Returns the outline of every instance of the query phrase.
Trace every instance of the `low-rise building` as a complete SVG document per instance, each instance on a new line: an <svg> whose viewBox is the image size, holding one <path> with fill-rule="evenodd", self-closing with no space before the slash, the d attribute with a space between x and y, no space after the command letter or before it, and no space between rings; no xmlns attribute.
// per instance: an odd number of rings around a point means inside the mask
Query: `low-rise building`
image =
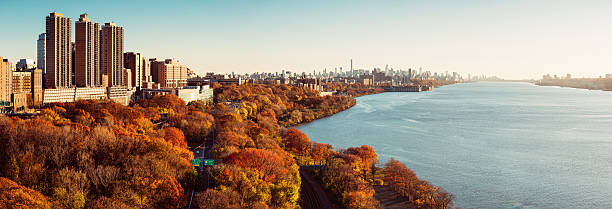
<svg viewBox="0 0 612 209"><path fill-rule="evenodd" d="M43 103L45 104L49 103L64 102L73 102L75 101L76 91L78 88L61 88L53 89L49 88L43 90Z"/></svg>
<svg viewBox="0 0 612 209"><path fill-rule="evenodd" d="M42 104L42 91L42 69L28 69L30 70L12 71L12 94L23 94L24 96L20 95L11 97L11 100L14 104L13 111L22 111L27 110L28 107L38 106ZM15 104L17 102L22 102L14 99L21 99L23 96L25 99L23 104ZM26 107L24 108L18 108L20 107Z"/></svg>
<svg viewBox="0 0 612 209"><path fill-rule="evenodd" d="M122 87L109 87L107 90L107 98L117 103L124 104L122 105L127 105L130 103L132 96L135 92L135 90Z"/></svg>
<svg viewBox="0 0 612 209"><path fill-rule="evenodd" d="M187 103L194 101L201 100L208 103L213 101L213 89L206 85L203 86L188 86L181 88L175 88L171 89L167 88L161 89L141 89L138 99L149 99L157 95L173 94L184 100Z"/></svg>
<svg viewBox="0 0 612 209"><path fill-rule="evenodd" d="M83 100L102 100L107 98L106 93L106 88L102 87L96 87L94 88L76 88L75 91L75 96L74 101Z"/></svg>
<svg viewBox="0 0 612 209"><path fill-rule="evenodd" d="M102 100L109 99L113 101L124 105L128 105L132 96L135 90L130 90L124 87L95 87L91 88L87 87L75 87L73 88L51 89L44 89L43 103L68 102L74 102L80 100Z"/></svg>

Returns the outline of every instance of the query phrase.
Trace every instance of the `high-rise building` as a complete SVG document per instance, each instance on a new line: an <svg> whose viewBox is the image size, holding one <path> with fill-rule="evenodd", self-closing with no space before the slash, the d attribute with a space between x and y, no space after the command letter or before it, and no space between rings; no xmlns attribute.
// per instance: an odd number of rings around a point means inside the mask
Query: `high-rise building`
<svg viewBox="0 0 612 209"><path fill-rule="evenodd" d="M143 70L143 63L144 65L143 59L140 54L141 53L131 52L126 52L128 53L124 53L124 68L129 69L130 69L131 76L130 74L130 80L125 83L129 83L129 87L142 87L143 77L144 75Z"/></svg>
<svg viewBox="0 0 612 209"><path fill-rule="evenodd" d="M79 21L75 23L75 70L74 68L75 76L74 84L81 87L101 86L100 69L100 27L99 23L95 23L90 21L87 14L80 15Z"/></svg>
<svg viewBox="0 0 612 209"><path fill-rule="evenodd" d="M71 61L71 74L70 72L71 78L71 82L72 80L71 86L74 85L75 73L75 42L71 42Z"/></svg>
<svg viewBox="0 0 612 209"><path fill-rule="evenodd" d="M10 106L11 97L12 89L12 63L2 57L0 57L0 107L3 108Z"/></svg>
<svg viewBox="0 0 612 209"><path fill-rule="evenodd" d="M108 86L120 86L124 85L123 66L124 63L123 58L123 27L119 27L114 23L106 23L102 27L100 43L101 43L101 73L108 76Z"/></svg>
<svg viewBox="0 0 612 209"><path fill-rule="evenodd" d="M41 33L43 34L40 34L38 39L37 42L37 68L42 70L43 73L45 73L46 57L46 33Z"/></svg>
<svg viewBox="0 0 612 209"><path fill-rule="evenodd" d="M43 77L43 73L41 69L34 69L30 71L32 72L31 80L31 91L32 95L31 97L32 101L31 105L36 106L42 105L43 99L43 81L42 83Z"/></svg>
<svg viewBox="0 0 612 209"><path fill-rule="evenodd" d="M142 76L143 82L152 82L152 80L150 68L150 61L147 59L143 57L142 60Z"/></svg>
<svg viewBox="0 0 612 209"><path fill-rule="evenodd" d="M124 72L123 74L124 78L123 81L126 82L122 85L129 89L133 87L132 84L132 70L127 68L123 70L125 71Z"/></svg>
<svg viewBox="0 0 612 209"><path fill-rule="evenodd" d="M20 59L16 65L16 69L21 70L32 69L36 68L36 64L35 64L34 60L30 59Z"/></svg>
<svg viewBox="0 0 612 209"><path fill-rule="evenodd" d="M151 65L151 74L154 82L159 83L161 88L175 88L182 87L187 85L187 67L176 60L171 59L167 59L163 61L158 61L152 58Z"/></svg>
<svg viewBox="0 0 612 209"><path fill-rule="evenodd" d="M12 78L13 66L11 62L7 59L0 57L0 109L1 107L0 112L2 112L6 111L6 107L7 107L11 106L12 82Z"/></svg>
<svg viewBox="0 0 612 209"><path fill-rule="evenodd" d="M46 65L45 69L46 73L46 80L45 84L47 88L63 88L72 86L71 73L72 72L71 65L72 61L71 52L71 19L63 16L63 14L54 12L46 17L46 32L47 36L46 41Z"/></svg>

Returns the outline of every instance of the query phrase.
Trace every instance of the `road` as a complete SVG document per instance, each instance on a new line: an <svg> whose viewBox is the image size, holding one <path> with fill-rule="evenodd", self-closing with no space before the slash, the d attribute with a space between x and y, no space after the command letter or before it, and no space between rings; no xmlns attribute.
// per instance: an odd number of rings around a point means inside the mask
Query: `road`
<svg viewBox="0 0 612 209"><path fill-rule="evenodd" d="M321 186L310 174L302 169L300 169L301 183L301 204L302 209L329 209L334 208L333 205L327 196L324 189Z"/></svg>
<svg viewBox="0 0 612 209"><path fill-rule="evenodd" d="M214 180L209 174L208 170L210 166L204 166L203 163L205 159L212 159L211 151L214 145L215 141L216 131L214 127L209 133L206 141L202 144L196 147L191 149L195 158L199 159L201 163L200 165L196 167L196 170L200 179L201 184L203 187L201 191L205 191L210 188L214 187ZM189 201L189 208L191 208L191 204L194 196L198 192L193 191Z"/></svg>

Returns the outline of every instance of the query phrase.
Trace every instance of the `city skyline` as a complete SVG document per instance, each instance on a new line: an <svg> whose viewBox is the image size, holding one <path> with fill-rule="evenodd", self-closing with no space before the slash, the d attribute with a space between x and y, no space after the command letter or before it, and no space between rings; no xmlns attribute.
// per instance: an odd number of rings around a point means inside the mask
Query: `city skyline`
<svg viewBox="0 0 612 209"><path fill-rule="evenodd" d="M476 75L485 74L511 79L538 78L545 74L564 75L569 72L576 77L597 77L612 72L612 38L612 29L606 26L606 20L612 18L611 3L603 1L593 1L578 4L567 1L540 1L536 3L525 2L495 1L488 2L474 1L459 3L444 1L427 3L394 1L371 3L360 1L347 1L296 3L266 1L255 3L234 0L230 3L204 2L177 2L171 5L155 3L110 2L102 5L88 2L27 2L7 1L0 10L0 16L14 32L0 36L3 42L0 54L15 64L20 58L36 59L36 40L44 31L44 17L55 10L75 22L82 13L89 13L93 22L115 22L126 29L124 52L139 51L146 57L167 57L179 60L200 74L207 72L230 73L276 72L283 70L298 72L338 68L349 69L349 59L353 59L353 68L369 70L387 65L396 69L422 69L440 72L447 71ZM21 15L19 8L28 8L26 15Z"/></svg>

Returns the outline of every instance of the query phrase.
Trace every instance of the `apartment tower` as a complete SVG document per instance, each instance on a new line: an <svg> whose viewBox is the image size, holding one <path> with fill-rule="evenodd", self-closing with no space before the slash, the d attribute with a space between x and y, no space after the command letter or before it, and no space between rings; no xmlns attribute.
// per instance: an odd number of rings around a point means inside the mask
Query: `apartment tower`
<svg viewBox="0 0 612 209"><path fill-rule="evenodd" d="M143 57L142 60L142 76L143 82L148 82L148 83L152 82L152 80L150 68L150 61L147 59Z"/></svg>
<svg viewBox="0 0 612 209"><path fill-rule="evenodd" d="M45 84L47 88L62 88L71 87L72 83L71 76L72 69L71 68L71 19L63 16L63 14L54 12L46 17L46 64L45 70L46 72L46 80Z"/></svg>
<svg viewBox="0 0 612 209"><path fill-rule="evenodd" d="M45 73L46 53L46 33L41 33L43 34L40 34L38 39L37 42L37 68L42 70L43 73Z"/></svg>
<svg viewBox="0 0 612 209"><path fill-rule="evenodd" d="M167 59L163 61L158 61L152 58L151 63L151 73L153 81L159 83L160 87L165 88L178 88L183 87L187 85L187 67L176 60L171 59Z"/></svg>
<svg viewBox="0 0 612 209"><path fill-rule="evenodd" d="M0 57L0 107L3 107L10 106L11 97L12 89L12 63L2 57Z"/></svg>
<svg viewBox="0 0 612 209"><path fill-rule="evenodd" d="M79 21L75 23L75 70L74 68L75 76L75 84L80 87L86 87L99 86L101 85L100 70L100 23L95 23L90 21L87 14L80 15Z"/></svg>
<svg viewBox="0 0 612 209"><path fill-rule="evenodd" d="M130 71L131 75L129 76L131 81L127 81L129 87L142 87L144 66L143 65L143 59L140 53L132 52L126 52L128 53L124 53L124 68L132 70Z"/></svg>
<svg viewBox="0 0 612 209"><path fill-rule="evenodd" d="M124 84L123 67L124 63L123 58L123 27L119 27L114 23L106 23L102 26L100 43L101 43L101 72L103 75L107 75L108 81L108 86L123 86Z"/></svg>

